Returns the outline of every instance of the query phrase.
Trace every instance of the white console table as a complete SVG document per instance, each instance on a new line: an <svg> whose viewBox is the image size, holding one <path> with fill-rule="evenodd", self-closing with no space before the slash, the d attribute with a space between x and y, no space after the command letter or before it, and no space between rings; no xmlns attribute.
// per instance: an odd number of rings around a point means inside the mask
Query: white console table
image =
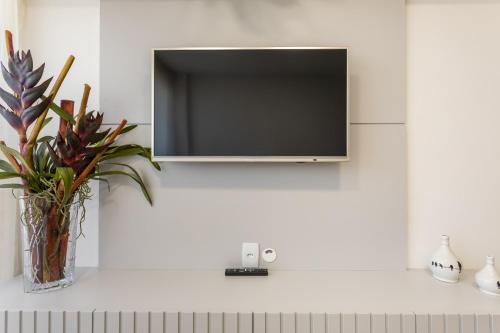
<svg viewBox="0 0 500 333"><path fill-rule="evenodd" d="M473 272L465 271L459 284L445 284L432 279L425 270L413 270L404 272L350 271L271 271L269 277L225 277L223 271L160 271L80 269L76 283L69 288L44 294L24 294L20 277L0 284L0 333L96 332L111 333L361 333L500 333L500 298L482 294L473 285Z"/></svg>

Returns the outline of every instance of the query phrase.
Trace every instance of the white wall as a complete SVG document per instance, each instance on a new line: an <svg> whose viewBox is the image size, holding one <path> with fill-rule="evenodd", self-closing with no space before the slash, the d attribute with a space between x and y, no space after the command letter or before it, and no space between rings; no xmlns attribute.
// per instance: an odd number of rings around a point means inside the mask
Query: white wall
<svg viewBox="0 0 500 333"><path fill-rule="evenodd" d="M477 268L483 265L484 256L490 254L500 258L500 33L500 1L465 1L461 0L438 4L422 3L415 2L407 6L408 78L408 109L409 193L409 267L424 267L429 256L439 242L439 235L443 233L450 235L455 252L460 256L466 268Z"/></svg>
<svg viewBox="0 0 500 333"><path fill-rule="evenodd" d="M500 132L498 128L500 123L500 45L498 41L500 29L500 5L495 0L477 3L462 1L442 3L417 3L407 5L408 45L408 122L409 174L409 245L408 258L410 267L424 267L427 258L439 241L439 234L446 233L452 237L452 244L468 268L482 266L483 256L489 253L500 257L500 194ZM80 83L90 82L94 88L92 101L97 108L99 28L98 1L32 1L28 5L27 37L24 43L36 51L35 56L50 61L48 71L55 72L71 49L79 57L66 86L72 80L77 88ZM79 244L79 260L85 264L95 264L97 259L96 209L86 225L87 240ZM71 94L79 98L79 90L75 89Z"/></svg>
<svg viewBox="0 0 500 333"><path fill-rule="evenodd" d="M102 0L101 5L101 105L116 122L123 117L142 125L135 131L140 144L150 145L151 99L151 47L211 46L349 46L351 131L350 162L333 164L253 163L164 163L162 172L155 172L142 162L140 167L149 182L155 205L151 208L132 185L122 186L109 194L105 185L100 190L100 265L106 268L217 269L240 264L241 242L252 241L275 248L279 254L278 259L271 267L275 269L334 269L403 270L407 267L406 150L405 106L406 61L405 6L402 0L368 0L326 1L322 0L178 1Z"/></svg>
<svg viewBox="0 0 500 333"><path fill-rule="evenodd" d="M77 108L81 99L84 83L88 83L92 88L89 104L89 110L99 109L99 0L29 0L27 4L22 43L22 47L31 49L36 64L42 62L46 62L45 74L57 76L67 58L71 54L77 58L63 85L58 94L58 99L62 98L75 100ZM86 238L79 238L77 252L77 264L81 266L98 266L98 213L99 195L98 186L93 185L93 198L87 203L87 216L83 231ZM57 128L55 120L52 125Z"/></svg>
<svg viewBox="0 0 500 333"><path fill-rule="evenodd" d="M14 198L10 189L0 189L0 280L4 279L8 279L18 274L21 268L20 257L18 249L20 241L18 217L17 214L17 200ZM24 1L2 0L0 4L0 60L5 65L8 59L5 47L5 39L4 30L10 30L13 34L14 47L18 46L21 27L21 20L24 10ZM0 139L6 142L8 146L17 148L18 144L18 136L14 129L1 117L0 122ZM0 81L0 87L6 90L10 90L1 78ZM0 182L5 183L12 183L11 178ZM1 153L0 159L6 159Z"/></svg>

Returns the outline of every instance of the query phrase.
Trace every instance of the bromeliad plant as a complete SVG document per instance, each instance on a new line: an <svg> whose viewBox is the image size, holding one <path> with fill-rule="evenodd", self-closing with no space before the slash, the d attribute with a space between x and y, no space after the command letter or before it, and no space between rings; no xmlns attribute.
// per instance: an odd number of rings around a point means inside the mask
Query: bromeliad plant
<svg viewBox="0 0 500 333"><path fill-rule="evenodd" d="M19 150L7 146L4 141L0 141L0 148L7 160L0 160L0 179L16 179L20 181L0 185L1 188L22 189L23 210L21 216L26 232L27 245L25 250L29 252L30 272L26 272L26 259L25 263L25 277L30 276L32 284L41 284L52 283L65 279L72 278L72 267L68 268L68 252L71 241L71 208L76 206L84 210L84 201L90 198L89 180L94 179L108 183L108 177L118 175L128 177L139 185L147 201L152 204L150 195L139 173L128 164L114 162L115 159L132 156L139 156L148 160L156 169L160 169L159 164L150 161L151 150L136 144L115 145L118 137L134 129L136 125L126 126L127 121L123 119L116 129L101 130L104 114L86 111L91 86L85 85L83 95L78 112L74 115L74 101L62 100L60 106L54 103L55 97L75 58L71 55L47 94L52 78L47 79L40 83L44 72L44 64L34 69L31 52L18 51L14 53L11 33L6 31L8 59L7 67L2 63L1 67L2 75L11 92L0 88L0 97L4 104L0 104L0 113L16 132L19 138ZM41 136L42 129L53 119L47 115L50 109L59 117L59 127L55 136Z"/></svg>

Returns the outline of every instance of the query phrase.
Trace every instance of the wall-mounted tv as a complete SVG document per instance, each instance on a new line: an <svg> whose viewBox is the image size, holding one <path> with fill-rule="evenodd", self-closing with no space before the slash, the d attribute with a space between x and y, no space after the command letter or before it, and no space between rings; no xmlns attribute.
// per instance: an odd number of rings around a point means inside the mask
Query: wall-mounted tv
<svg viewBox="0 0 500 333"><path fill-rule="evenodd" d="M153 120L152 139L153 158L157 161L195 161L312 162L348 161L349 123L348 82L348 52L346 48L326 47L294 48L191 48L153 49L153 59L152 116Z"/></svg>

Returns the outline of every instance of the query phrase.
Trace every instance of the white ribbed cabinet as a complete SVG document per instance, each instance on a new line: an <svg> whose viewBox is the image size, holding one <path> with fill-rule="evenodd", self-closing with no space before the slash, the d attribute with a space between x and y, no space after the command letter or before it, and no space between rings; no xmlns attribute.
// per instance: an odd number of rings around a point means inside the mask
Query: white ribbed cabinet
<svg viewBox="0 0 500 333"><path fill-rule="evenodd" d="M500 333L500 315L406 314L346 314L306 313L201 313L129 312L102 312L98 311L88 312L30 311L7 311L0 313L0 333Z"/></svg>
<svg viewBox="0 0 500 333"><path fill-rule="evenodd" d="M83 269L78 271L77 284L62 290L41 294L24 294L22 288L22 280L18 278L0 284L0 333L252 333L500 333L500 298L481 294L473 284L473 272L465 270L459 284L444 284L432 278L427 271L420 270L399 272L373 271L271 271L270 277L224 277L223 271L156 271Z"/></svg>

